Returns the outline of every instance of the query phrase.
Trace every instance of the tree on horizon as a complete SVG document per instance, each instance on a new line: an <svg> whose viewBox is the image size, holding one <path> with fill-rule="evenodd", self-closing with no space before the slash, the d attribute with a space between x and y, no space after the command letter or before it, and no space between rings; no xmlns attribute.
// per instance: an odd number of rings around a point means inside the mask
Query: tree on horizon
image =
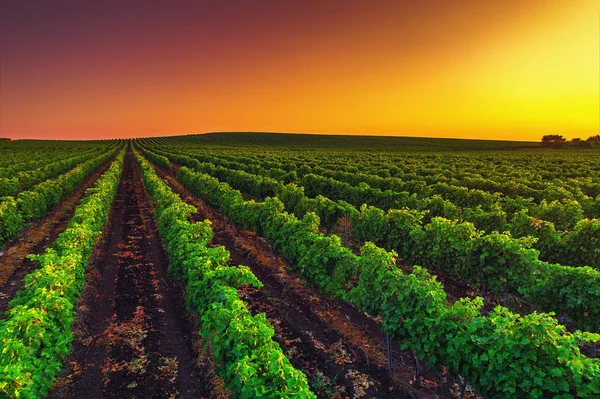
<svg viewBox="0 0 600 399"><path fill-rule="evenodd" d="M541 144L543 147L556 148L561 148L565 146L566 140L562 135L544 135L541 140Z"/></svg>

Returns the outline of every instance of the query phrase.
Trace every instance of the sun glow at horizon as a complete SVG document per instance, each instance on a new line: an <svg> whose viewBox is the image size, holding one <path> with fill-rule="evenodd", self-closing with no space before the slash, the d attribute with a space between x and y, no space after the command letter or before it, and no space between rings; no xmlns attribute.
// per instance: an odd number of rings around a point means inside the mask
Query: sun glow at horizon
<svg viewBox="0 0 600 399"><path fill-rule="evenodd" d="M169 6L133 1L115 12L116 2L47 5L42 2L28 0L2 5L0 32L0 136L19 138L63 138L68 139L159 136L214 131L267 131L473 138L536 141L545 133L584 138L599 133L600 93L600 16L596 1L493 1L359 2L309 2L295 4L270 1L221 3L181 1Z"/></svg>

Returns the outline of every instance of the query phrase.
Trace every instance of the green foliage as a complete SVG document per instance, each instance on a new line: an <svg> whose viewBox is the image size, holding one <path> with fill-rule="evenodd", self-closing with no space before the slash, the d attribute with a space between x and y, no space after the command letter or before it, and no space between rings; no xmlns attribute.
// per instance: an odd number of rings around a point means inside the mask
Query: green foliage
<svg viewBox="0 0 600 399"><path fill-rule="evenodd" d="M486 317L470 314L470 321L462 327L456 339L450 340L446 355L453 369L463 376L467 376L481 392L494 392L493 397L504 398L535 398L550 397L573 398L592 398L600 394L600 387L598 377L600 370L598 359L592 359L582 356L579 351L579 346L584 342L579 334L570 334L549 315L535 313L522 317L499 306ZM470 362L455 362L453 354L458 352L470 352ZM588 340L596 340L600 338L597 334L584 338Z"/></svg>
<svg viewBox="0 0 600 399"><path fill-rule="evenodd" d="M564 230L571 226L576 225L578 221L582 220L584 216L583 209L577 201L569 199L555 200L549 203L545 199L540 203L539 212L540 218L554 223L557 229Z"/></svg>
<svg viewBox="0 0 600 399"><path fill-rule="evenodd" d="M572 231L567 232L564 236L562 242L562 249L566 257L573 260L577 264L586 264L596 268L600 268L600 219L588 219L587 218L579 221Z"/></svg>
<svg viewBox="0 0 600 399"><path fill-rule="evenodd" d="M24 222L21 214L18 210L17 203L14 198L8 197L1 201L0 202L0 246L18 234L23 226Z"/></svg>
<svg viewBox="0 0 600 399"><path fill-rule="evenodd" d="M598 331L599 321L597 316L600 312L600 301L593 299L600 297L600 284L597 270L590 267L571 268L560 265L537 262L534 269L536 278L531 280L530 285L521 285L520 290L524 296L533 303L542 311L558 311L569 316L573 324L584 330L591 331Z"/></svg>
<svg viewBox="0 0 600 399"><path fill-rule="evenodd" d="M16 177L0 177L0 197L13 196L19 192L20 188L19 179Z"/></svg>

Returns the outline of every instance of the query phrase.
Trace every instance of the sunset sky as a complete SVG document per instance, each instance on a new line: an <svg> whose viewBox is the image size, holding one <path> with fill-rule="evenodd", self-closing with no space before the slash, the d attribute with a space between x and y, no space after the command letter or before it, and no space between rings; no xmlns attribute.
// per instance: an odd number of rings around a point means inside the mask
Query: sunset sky
<svg viewBox="0 0 600 399"><path fill-rule="evenodd" d="M571 139L600 133L600 2L596 0L441 0L387 1L319 0L310 1L130 0L114 1L0 0L0 137L78 139L155 136L218 131L268 131L449 137L538 141L543 134L562 134Z"/></svg>

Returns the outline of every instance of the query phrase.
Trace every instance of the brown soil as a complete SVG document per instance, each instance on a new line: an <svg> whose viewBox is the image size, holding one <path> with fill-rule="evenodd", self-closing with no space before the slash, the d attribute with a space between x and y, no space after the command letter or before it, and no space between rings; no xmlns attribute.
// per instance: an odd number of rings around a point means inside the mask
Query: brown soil
<svg viewBox="0 0 600 399"><path fill-rule="evenodd" d="M4 250L4 255L0 257L0 318L4 316L10 302L14 297L16 293L23 285L23 278L40 265L26 258L30 254L40 254L55 241L60 233L65 230L86 190L94 185L96 181L108 168L112 161L112 159L93 173L70 195L58 204L56 208L43 219L30 225L24 229L24 234L20 237L7 244Z"/></svg>
<svg viewBox="0 0 600 399"><path fill-rule="evenodd" d="M412 384L412 355L408 352L393 350L393 370L389 370L387 364L386 339L379 329L378 321L358 311L350 304L328 298L311 288L294 273L281 257L273 256L269 246L253 232L244 230L230 223L225 216L219 213L185 189L172 174L177 170L167 172L156 168L160 176L187 202L197 207L199 211L194 217L195 221L209 219L213 224L214 237L212 245L224 245L231 254L232 263L248 265L265 286L259 290L246 288L240 292L253 313L264 312L276 331L276 339L293 365L307 374L313 388L320 397L435 398L453 398L454 378L447 374L434 374L425 370L420 388Z"/></svg>
<svg viewBox="0 0 600 399"><path fill-rule="evenodd" d="M74 325L74 338L73 349L62 377L50 394L50 398L193 398L225 396L219 379L215 378L207 355L200 349L195 327L195 320L186 312L182 287L170 280L167 274L168 260L161 244L154 219L152 205L144 188L140 173L131 153L126 154L123 173L104 238L88 271L86 290L77 307L78 316Z"/></svg>

